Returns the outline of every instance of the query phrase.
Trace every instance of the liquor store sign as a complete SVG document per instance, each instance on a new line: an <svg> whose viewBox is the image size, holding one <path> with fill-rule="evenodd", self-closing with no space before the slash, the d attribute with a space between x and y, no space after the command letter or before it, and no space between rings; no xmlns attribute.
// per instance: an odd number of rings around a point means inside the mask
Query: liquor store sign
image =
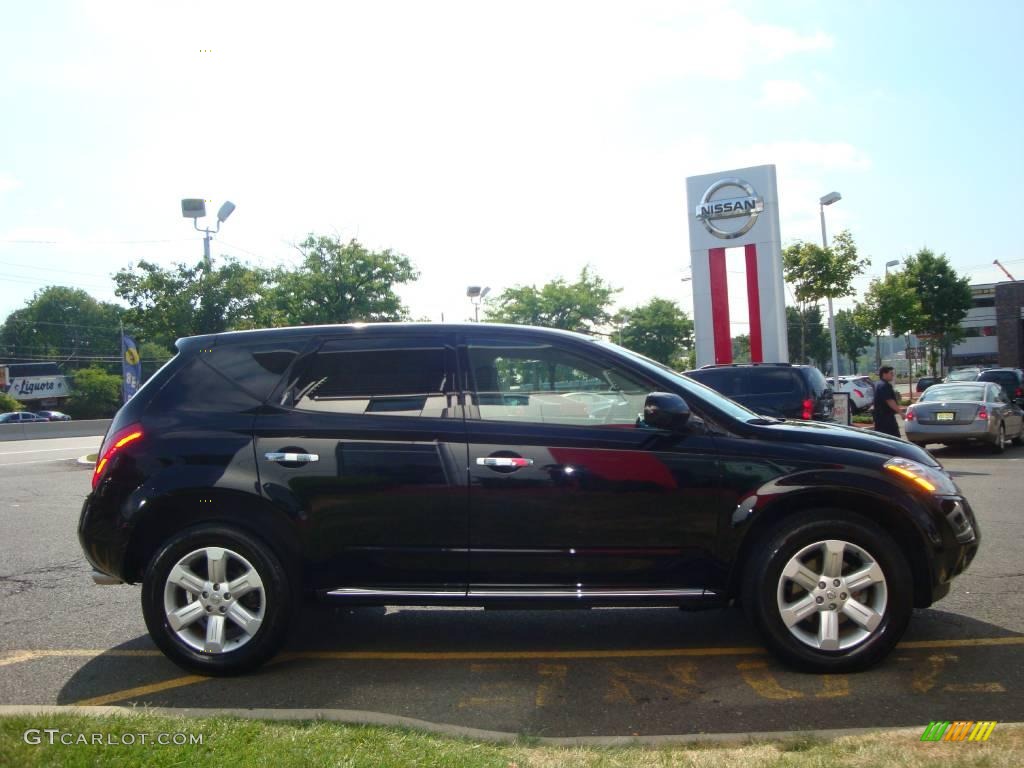
<svg viewBox="0 0 1024 768"><path fill-rule="evenodd" d="M7 387L7 394L19 400L24 401L66 397L70 395L70 389L66 376L38 376L36 377L15 377L11 379Z"/></svg>

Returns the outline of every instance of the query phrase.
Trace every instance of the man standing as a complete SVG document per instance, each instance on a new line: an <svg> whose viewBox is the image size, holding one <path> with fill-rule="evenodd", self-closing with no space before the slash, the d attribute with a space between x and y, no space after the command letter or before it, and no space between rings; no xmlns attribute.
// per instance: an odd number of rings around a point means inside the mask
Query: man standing
<svg viewBox="0 0 1024 768"><path fill-rule="evenodd" d="M874 384L874 396L873 417L875 430L897 437L901 437L896 415L902 412L896 393L891 383L894 377L894 369L890 366L884 366L879 369L879 381Z"/></svg>

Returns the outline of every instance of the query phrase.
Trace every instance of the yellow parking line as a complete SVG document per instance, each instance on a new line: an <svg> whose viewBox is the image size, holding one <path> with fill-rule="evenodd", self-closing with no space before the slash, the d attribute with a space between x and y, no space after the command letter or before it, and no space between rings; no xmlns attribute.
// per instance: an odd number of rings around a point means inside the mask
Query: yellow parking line
<svg viewBox="0 0 1024 768"><path fill-rule="evenodd" d="M160 692L189 685L211 679L209 677L194 675L188 675L158 683L136 687L74 702L77 706L100 706L123 700Z"/></svg>
<svg viewBox="0 0 1024 768"><path fill-rule="evenodd" d="M897 647L901 649L920 649L993 646L1020 645L1024 644L1024 636L1015 636L1013 637L987 638L968 638L951 640L909 641L899 643Z"/></svg>
<svg viewBox="0 0 1024 768"><path fill-rule="evenodd" d="M757 656L767 654L766 648L753 646L711 647L629 650L503 651L467 651L463 652L427 651L294 651L281 653L274 659L277 663L294 660L375 660L449 661L528 660L575 659L656 658L735 656ZM44 649L40 650L9 650L0 657L0 667L41 658L62 657L162 657L159 650ZM1013 646L1024 645L1024 636L992 638L968 638L944 640L907 641L898 644L899 650Z"/></svg>

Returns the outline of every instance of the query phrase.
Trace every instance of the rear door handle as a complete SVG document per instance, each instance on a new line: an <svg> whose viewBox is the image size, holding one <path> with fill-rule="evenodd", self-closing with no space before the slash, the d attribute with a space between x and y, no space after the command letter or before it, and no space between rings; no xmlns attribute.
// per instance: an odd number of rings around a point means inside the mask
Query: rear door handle
<svg viewBox="0 0 1024 768"><path fill-rule="evenodd" d="M502 467L519 468L532 466L534 462L532 459L517 457L480 457L476 459L476 465L492 467Z"/></svg>
<svg viewBox="0 0 1024 768"><path fill-rule="evenodd" d="M269 452L264 455L267 460L277 462L306 463L317 462L319 458L318 454L302 453Z"/></svg>

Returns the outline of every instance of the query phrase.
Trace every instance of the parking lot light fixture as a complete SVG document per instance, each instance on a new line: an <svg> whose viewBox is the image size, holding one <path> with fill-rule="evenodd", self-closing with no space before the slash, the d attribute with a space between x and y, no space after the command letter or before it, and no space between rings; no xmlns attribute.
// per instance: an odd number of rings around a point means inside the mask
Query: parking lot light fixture
<svg viewBox="0 0 1024 768"><path fill-rule="evenodd" d="M838 362L837 339L833 309L833 302L831 296L828 299L829 324L831 345L832 361L832 373L833 377L838 377L839 373ZM824 208L826 205L830 205L842 199L840 193L833 191L822 197L819 200L822 240L823 248L827 249L828 245L826 231Z"/></svg>

